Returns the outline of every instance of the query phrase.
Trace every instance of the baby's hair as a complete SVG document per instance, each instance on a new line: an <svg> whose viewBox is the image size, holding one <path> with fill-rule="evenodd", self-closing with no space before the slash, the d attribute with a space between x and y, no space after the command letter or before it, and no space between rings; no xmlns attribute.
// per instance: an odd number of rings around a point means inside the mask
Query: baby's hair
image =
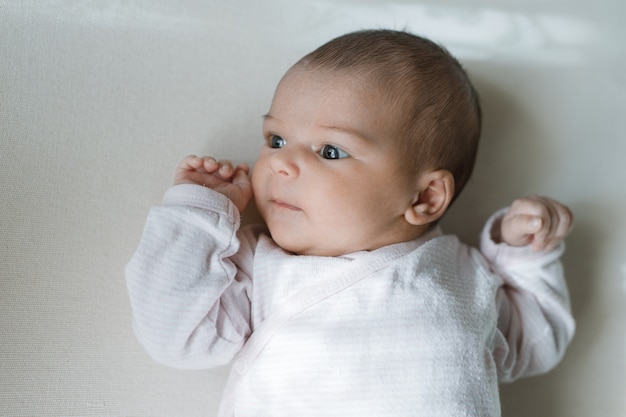
<svg viewBox="0 0 626 417"><path fill-rule="evenodd" d="M357 76L361 76L375 88L380 89L400 116L397 126L389 126L399 139L403 152L411 156L404 161L415 173L427 169L447 169L453 174L455 181L455 198L466 184L472 172L476 156L481 129L481 110L478 95L461 64L446 49L430 40L404 31L384 30L365 30L351 33L335 38L304 57L296 65L310 69L353 72Z"/></svg>

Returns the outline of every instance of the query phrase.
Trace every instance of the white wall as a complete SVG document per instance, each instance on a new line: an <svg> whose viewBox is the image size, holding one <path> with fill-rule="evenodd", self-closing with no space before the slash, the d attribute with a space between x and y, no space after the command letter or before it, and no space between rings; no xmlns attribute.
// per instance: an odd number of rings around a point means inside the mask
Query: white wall
<svg viewBox="0 0 626 417"><path fill-rule="evenodd" d="M552 373L503 387L504 416L577 417L626 415L626 292L626 167L626 53L625 4L619 0L568 0L327 1L279 0L226 2L147 0L111 1L82 0L0 1L0 416L209 416L215 414L226 370L192 372L168 369L152 362L133 339L123 268L138 241L149 206L159 201L180 158L189 153L205 153L252 162L261 143L260 124L278 78L297 58L332 37L351 30L372 27L408 28L443 43L465 63L483 96L486 126L475 177L444 223L447 229L472 242L486 216L515 197L530 193L550 194L571 206L577 218L564 260L579 332L563 363Z"/></svg>

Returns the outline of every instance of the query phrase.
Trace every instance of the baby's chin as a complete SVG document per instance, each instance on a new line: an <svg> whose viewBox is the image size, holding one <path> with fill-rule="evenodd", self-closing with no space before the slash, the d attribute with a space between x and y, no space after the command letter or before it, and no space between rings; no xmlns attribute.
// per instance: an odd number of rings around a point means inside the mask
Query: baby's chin
<svg viewBox="0 0 626 417"><path fill-rule="evenodd" d="M345 255L367 249L353 249L355 250L340 246L332 246L327 243L337 238L329 237L319 246L314 246L310 240L305 241L302 239L289 239L283 236L271 234L271 236L274 242L282 249L295 255L306 256L329 257L336 257Z"/></svg>
<svg viewBox="0 0 626 417"><path fill-rule="evenodd" d="M295 255L310 256L332 256L323 254L323 251L315 250L314 248L299 242L295 242L291 240L287 239L282 239L278 236L272 235L273 240L279 247L285 251Z"/></svg>

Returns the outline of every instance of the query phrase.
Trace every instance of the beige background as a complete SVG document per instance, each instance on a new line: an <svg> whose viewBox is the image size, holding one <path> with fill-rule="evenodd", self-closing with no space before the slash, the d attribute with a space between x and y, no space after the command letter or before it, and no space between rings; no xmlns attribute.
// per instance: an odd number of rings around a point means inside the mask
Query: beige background
<svg viewBox="0 0 626 417"><path fill-rule="evenodd" d="M260 126L277 80L297 58L332 37L356 29L374 27L408 28L443 43L465 63L482 94L486 128L474 179L445 222L446 229L472 242L488 214L518 196L534 192L553 196L572 206L577 222L564 259L579 331L563 363L553 373L503 387L504 416L549 417L626 416L626 215L625 173L626 110L626 3L620 0L584 0L310 1L92 0L0 1L0 416L212 416L217 407L226 371L180 371L153 364L134 339L122 269L137 245L148 208L159 201L180 158L189 153L206 153L252 163L261 143Z"/></svg>

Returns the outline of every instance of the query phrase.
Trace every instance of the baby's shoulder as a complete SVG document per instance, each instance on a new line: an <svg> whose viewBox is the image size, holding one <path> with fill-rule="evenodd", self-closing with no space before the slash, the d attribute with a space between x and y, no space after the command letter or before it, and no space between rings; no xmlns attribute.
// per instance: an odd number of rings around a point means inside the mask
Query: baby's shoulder
<svg viewBox="0 0 626 417"><path fill-rule="evenodd" d="M450 274L467 276L472 275L479 279L484 280L492 281L493 275L489 263L478 249L461 241L456 235L441 235L427 241L416 251L423 263L429 264L430 268L437 270L444 269Z"/></svg>

